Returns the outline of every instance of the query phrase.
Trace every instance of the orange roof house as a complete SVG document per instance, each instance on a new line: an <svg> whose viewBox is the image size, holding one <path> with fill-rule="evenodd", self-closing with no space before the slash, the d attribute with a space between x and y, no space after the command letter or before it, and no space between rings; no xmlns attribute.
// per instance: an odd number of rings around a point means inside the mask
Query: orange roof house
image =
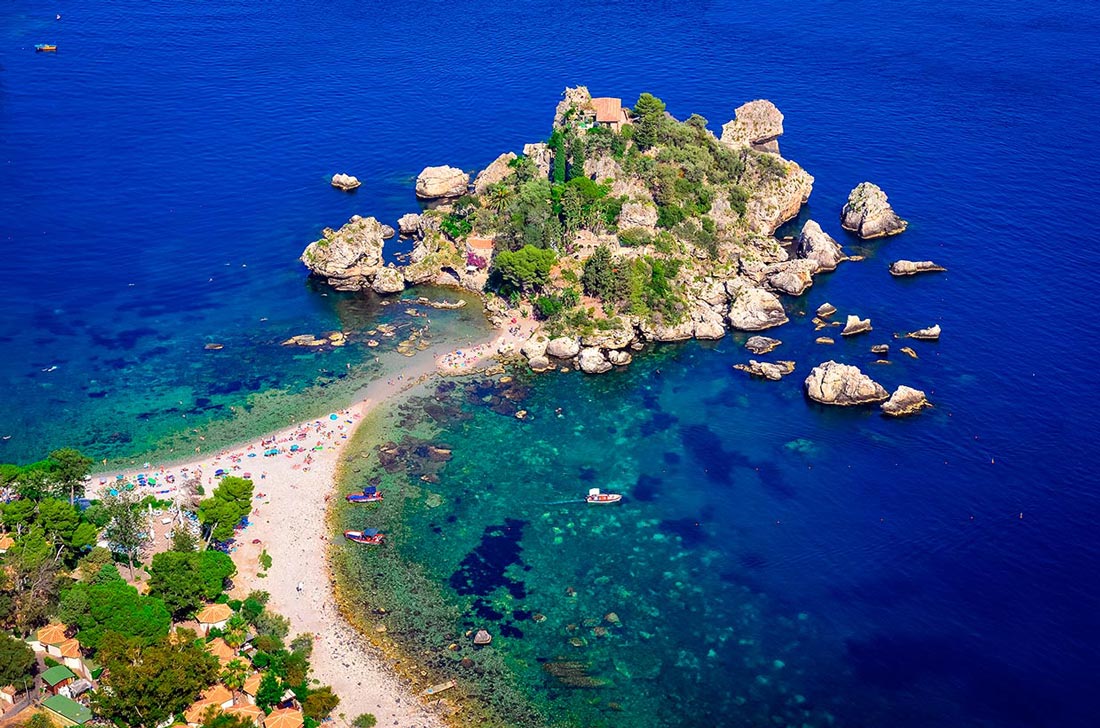
<svg viewBox="0 0 1100 728"><path fill-rule="evenodd" d="M188 725L201 725L208 710L212 709L216 712L221 712L221 706L216 703L209 701L200 699L185 710L184 717Z"/></svg>
<svg viewBox="0 0 1100 728"><path fill-rule="evenodd" d="M14 546L14 539L7 533L0 535L0 553L4 553L8 550Z"/></svg>
<svg viewBox="0 0 1100 728"><path fill-rule="evenodd" d="M52 623L38 630L37 637L37 641L43 645L54 646L59 647L70 639L66 636L67 627L59 623Z"/></svg>
<svg viewBox="0 0 1100 728"><path fill-rule="evenodd" d="M200 700L203 700L225 706L225 704L232 704L233 698L232 692L222 684L216 684L201 693Z"/></svg>
<svg viewBox="0 0 1100 728"><path fill-rule="evenodd" d="M617 132L624 125L630 123L626 112L622 107L621 98L603 97L591 98L590 104L595 113L595 120L598 125L608 127Z"/></svg>
<svg viewBox="0 0 1100 728"><path fill-rule="evenodd" d="M203 609L198 613L197 620L200 625L208 625L212 626L227 622L234 614L233 609L226 604L210 604Z"/></svg>
<svg viewBox="0 0 1100 728"><path fill-rule="evenodd" d="M219 637L206 644L205 648L211 654L218 658L220 665L223 667L237 657L237 653L235 649L229 646L223 639Z"/></svg>
<svg viewBox="0 0 1100 728"><path fill-rule="evenodd" d="M257 706L252 704L242 703L227 709L226 713L249 721L258 726L262 725L265 717L263 710Z"/></svg>
<svg viewBox="0 0 1100 728"><path fill-rule="evenodd" d="M254 672L245 680L243 687L243 692L247 695L253 697L257 694L263 677L262 673L258 672Z"/></svg>
<svg viewBox="0 0 1100 728"><path fill-rule="evenodd" d="M70 638L58 646L60 652L60 656L64 658L78 659L81 657L80 644L76 638Z"/></svg>
<svg viewBox="0 0 1100 728"><path fill-rule="evenodd" d="M276 710L269 714L264 721L264 728L301 728L304 722L302 712L291 708L282 709Z"/></svg>

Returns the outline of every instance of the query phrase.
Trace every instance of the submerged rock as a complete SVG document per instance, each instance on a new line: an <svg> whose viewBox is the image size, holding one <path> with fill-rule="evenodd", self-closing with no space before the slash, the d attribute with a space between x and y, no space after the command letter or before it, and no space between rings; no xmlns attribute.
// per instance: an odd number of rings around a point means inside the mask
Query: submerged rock
<svg viewBox="0 0 1100 728"><path fill-rule="evenodd" d="M795 367L795 362L791 361L780 361L773 363L750 360L748 364L735 364L733 368L742 371L746 372L750 375L767 379L771 381L779 381L782 377L792 373Z"/></svg>
<svg viewBox="0 0 1100 728"><path fill-rule="evenodd" d="M763 289L749 286L745 286L738 291L730 307L728 318L731 326L735 329L747 331L758 331L785 324L789 320L778 298L773 294Z"/></svg>
<svg viewBox="0 0 1100 728"><path fill-rule="evenodd" d="M749 338L745 344L745 348L754 354L761 355L768 353L783 343L781 340L763 336L757 335Z"/></svg>
<svg viewBox="0 0 1100 728"><path fill-rule="evenodd" d="M894 276L909 276L926 272L943 272L947 269L938 265L931 261L920 261L898 260L891 264L890 269L890 274Z"/></svg>
<svg viewBox="0 0 1100 728"><path fill-rule="evenodd" d="M422 199L436 199L458 197L467 194L469 187L469 175L461 170L453 167L446 166L426 167L417 177L415 190L416 196Z"/></svg>
<svg viewBox="0 0 1100 728"><path fill-rule="evenodd" d="M612 350L608 352L607 357L613 365L620 366L626 366L632 362L632 355L628 352L620 350Z"/></svg>
<svg viewBox="0 0 1100 728"><path fill-rule="evenodd" d="M814 401L824 404L843 406L850 406L876 402L887 399L888 394L882 386L860 371L858 367L843 364L833 361L827 361L813 368L804 383L807 395Z"/></svg>
<svg viewBox="0 0 1100 728"><path fill-rule="evenodd" d="M816 221L808 220L803 227L795 246L795 250L798 257L815 261L820 271L833 271L839 263L847 259L840 246L832 237L825 233Z"/></svg>
<svg viewBox="0 0 1100 728"><path fill-rule="evenodd" d="M917 339L918 340L927 340L934 341L940 339L941 329L939 324L911 332L907 334L907 338Z"/></svg>
<svg viewBox="0 0 1100 728"><path fill-rule="evenodd" d="M841 332L841 336L850 336L870 331L872 328L870 319L861 319L855 315L848 315L844 328Z"/></svg>
<svg viewBox="0 0 1100 728"><path fill-rule="evenodd" d="M898 234L906 229L908 222L900 218L889 205L887 196L878 186L864 181L852 190L841 214L842 227L857 234L860 238L869 239Z"/></svg>
<svg viewBox="0 0 1100 728"><path fill-rule="evenodd" d="M474 636L473 641L475 645L482 646L490 644L492 640L492 637L489 632L484 629L479 629Z"/></svg>
<svg viewBox="0 0 1100 728"><path fill-rule="evenodd" d="M612 367L612 365L598 348L590 347L581 350L578 356L578 363L582 371L589 374L600 374L609 371Z"/></svg>
<svg viewBox="0 0 1100 728"><path fill-rule="evenodd" d="M886 415L896 417L915 414L925 407L932 407L923 391L901 385L894 392L887 401L882 403L881 409Z"/></svg>

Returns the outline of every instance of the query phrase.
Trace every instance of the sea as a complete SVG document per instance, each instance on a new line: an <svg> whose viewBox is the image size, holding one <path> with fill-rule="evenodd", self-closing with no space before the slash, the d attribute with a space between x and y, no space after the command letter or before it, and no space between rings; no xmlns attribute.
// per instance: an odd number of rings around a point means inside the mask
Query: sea
<svg viewBox="0 0 1100 728"><path fill-rule="evenodd" d="M368 345L378 324L409 325L404 306L311 283L297 258L308 243L358 213L389 222L418 207L411 184L421 167L446 163L473 171L548 134L554 106L567 85L632 101L648 90L680 119L699 112L716 132L742 102L767 97L785 113L781 151L815 176L813 196L785 234L812 218L862 260L821 276L803 297L786 300L792 323L772 332L785 342L771 357L795 360L796 373L780 382L753 381L731 366L748 359L743 336L650 348L629 367L595 379L572 372L522 380L519 420L491 384L464 384L433 395L456 416L434 418L430 438L454 454L430 484L431 506L405 508L392 548L421 568L460 614L454 628L486 628L496 636L487 654L504 661L545 722L565 725L1094 727L1100 639L1100 481L1091 465L1100 434L1093 415L1100 401L1097 244L1091 221L1100 195L1100 17L1082 0L696 2L563 0L460 3L108 0L94 3L5 1L0 13L0 461L29 462L65 445L108 459L178 456L249 436L344 405L372 378L396 375L403 361L390 342ZM837 410L807 402L800 383L813 365L831 359L859 365L889 389L904 383L926 391L935 407L907 420L885 420L875 409ZM910 228L898 237L863 243L840 230L838 214L850 189L865 179L881 185ZM809 319L823 301L872 320L872 333L822 346ZM486 335L475 300L456 312L432 311L431 340L459 345ZM280 345L288 336L350 330L349 345L312 351ZM886 272L894 259L935 260L948 272L898 280ZM575 502L591 486L624 493L620 507L594 509ZM944 331L939 343L896 341L894 335L938 323ZM356 174L364 185L349 195L328 186L333 172ZM874 364L870 344L890 343L889 364ZM357 510L346 518L369 526L372 514ZM56 43L57 53L34 53L34 43ZM390 259L409 243L387 243Z"/></svg>

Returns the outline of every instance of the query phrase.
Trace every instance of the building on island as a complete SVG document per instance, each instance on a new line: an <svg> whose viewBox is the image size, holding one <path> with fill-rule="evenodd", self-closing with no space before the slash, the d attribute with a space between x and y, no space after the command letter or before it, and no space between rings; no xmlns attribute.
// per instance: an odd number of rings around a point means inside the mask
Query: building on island
<svg viewBox="0 0 1100 728"><path fill-rule="evenodd" d="M594 125L607 128L615 132L620 132L623 126L630 124L630 120L627 110L622 107L621 98L603 97L591 98L591 107L594 113Z"/></svg>

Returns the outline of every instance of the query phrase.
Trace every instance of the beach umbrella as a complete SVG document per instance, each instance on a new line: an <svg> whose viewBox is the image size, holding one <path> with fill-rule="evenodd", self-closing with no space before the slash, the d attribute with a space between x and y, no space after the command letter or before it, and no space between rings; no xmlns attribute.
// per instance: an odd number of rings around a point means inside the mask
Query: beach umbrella
<svg viewBox="0 0 1100 728"><path fill-rule="evenodd" d="M334 414L331 414L330 416L330 420L336 420L338 419L338 415Z"/></svg>

